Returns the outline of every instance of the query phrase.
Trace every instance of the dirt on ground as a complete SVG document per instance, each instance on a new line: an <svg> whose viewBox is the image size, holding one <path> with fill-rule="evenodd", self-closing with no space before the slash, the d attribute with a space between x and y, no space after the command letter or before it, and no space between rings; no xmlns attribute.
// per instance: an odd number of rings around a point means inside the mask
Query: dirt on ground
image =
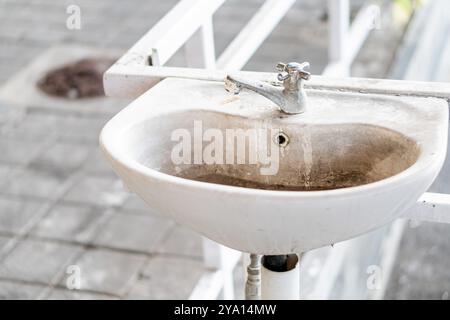
<svg viewBox="0 0 450 320"><path fill-rule="evenodd" d="M113 64L115 60L107 58L85 58L50 71L41 79L37 83L38 88L47 94L53 96L61 97L69 99L80 99L84 98L102 96L104 95L103 80L103 73Z"/></svg>

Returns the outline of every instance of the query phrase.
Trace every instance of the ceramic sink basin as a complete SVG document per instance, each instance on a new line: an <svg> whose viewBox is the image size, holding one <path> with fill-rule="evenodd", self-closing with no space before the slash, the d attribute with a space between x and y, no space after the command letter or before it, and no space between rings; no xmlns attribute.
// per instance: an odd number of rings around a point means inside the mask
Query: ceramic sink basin
<svg viewBox="0 0 450 320"><path fill-rule="evenodd" d="M101 133L100 143L107 159L115 171L124 181L128 188L137 194L153 209L213 240L240 251L263 254L282 254L304 251L331 244L363 234L388 223L400 216L427 190L437 175L445 159L447 140L448 107L446 101L439 99L319 90L308 90L308 110L302 115L284 115L268 100L252 92L243 90L240 95L234 96L224 90L223 83L170 78L163 81L137 99L108 122ZM258 154L265 150L261 159L250 161L250 154ZM230 132L244 137L239 147L238 138L226 135Z"/></svg>

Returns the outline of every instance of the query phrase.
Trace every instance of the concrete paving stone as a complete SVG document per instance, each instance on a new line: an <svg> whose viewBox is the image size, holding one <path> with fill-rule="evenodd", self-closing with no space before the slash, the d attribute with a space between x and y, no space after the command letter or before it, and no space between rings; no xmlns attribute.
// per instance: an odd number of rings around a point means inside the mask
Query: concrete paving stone
<svg viewBox="0 0 450 320"><path fill-rule="evenodd" d="M71 188L63 199L63 200L99 206L121 206L128 196L128 192L124 191L122 182L117 177L103 176L86 176L77 183Z"/></svg>
<svg viewBox="0 0 450 320"><path fill-rule="evenodd" d="M84 206L76 206L64 204L57 204L49 213L46 217L41 220L31 232L32 235L40 237L85 243L87 243L93 238L98 227L99 222L103 221L106 215L105 211L101 209L92 208Z"/></svg>
<svg viewBox="0 0 450 320"><path fill-rule="evenodd" d="M130 286L135 280L139 272L145 264L146 257L138 254L126 253L96 249L87 251L73 264L79 266L81 273L81 290L92 290L97 292L121 295L128 291ZM65 279L61 282L64 286Z"/></svg>
<svg viewBox="0 0 450 320"><path fill-rule="evenodd" d="M2 45L2 49L0 52L0 61L4 61L2 59L12 60L16 57L21 56L25 54L27 57L31 57L36 56L36 54L44 48L44 46L39 46L33 45L29 43L21 41L3 41ZM2 29L2 33L6 31L5 29Z"/></svg>
<svg viewBox="0 0 450 320"><path fill-rule="evenodd" d="M267 39L267 43L288 49L291 48L295 52L293 49L297 48L297 50L306 50L307 48L301 48L302 43L308 42L308 48L314 47L319 47L319 51L327 51L328 37L328 25L325 23L316 23L314 28L307 28L303 29L296 26L282 24L277 26Z"/></svg>
<svg viewBox="0 0 450 320"><path fill-rule="evenodd" d="M62 118L46 114L28 114L26 108L20 108L15 106L13 109L24 109L23 114L18 114L14 117L9 116L7 125L3 126L2 135L5 139L11 139L31 141L33 142L38 141L50 141L55 140L57 131L54 130L56 123Z"/></svg>
<svg viewBox="0 0 450 320"><path fill-rule="evenodd" d="M24 41L37 42L41 44L51 45L55 43L61 42L65 37L66 32L65 27L66 17L61 18L61 28L52 28L46 24L41 24L37 23L30 25L30 28L25 29L5 28L6 29L2 35L3 37L11 39L16 39L18 38ZM26 25L32 21L27 20L32 15L27 15L23 20Z"/></svg>
<svg viewBox="0 0 450 320"><path fill-rule="evenodd" d="M225 18L221 19L217 18L218 19L213 19L213 26L215 41L216 56L219 57L231 42L234 38L245 25L248 19L244 20L238 20L231 22ZM228 30L223 33L221 32L224 30ZM215 15L219 15L219 11L218 13Z"/></svg>
<svg viewBox="0 0 450 320"><path fill-rule="evenodd" d="M2 236L0 236L0 251L1 253L2 249L11 239L10 237Z"/></svg>
<svg viewBox="0 0 450 320"><path fill-rule="evenodd" d="M6 194L18 196L26 196L43 198L48 199L55 199L60 196L61 187L65 181L66 177L59 174L59 172L46 170L39 170L31 168L25 168L23 169L19 169L10 175L7 181L0 183L0 192Z"/></svg>
<svg viewBox="0 0 450 320"><path fill-rule="evenodd" d="M32 281L44 283L50 283L56 280L59 273L63 271L71 264L71 260L76 255L80 248L76 246L54 243L46 241L25 240L20 242L16 248L8 255L4 259L0 264L0 278L5 279L13 279L27 281Z"/></svg>
<svg viewBox="0 0 450 320"><path fill-rule="evenodd" d="M1 36L2 42L4 41L9 42L7 41L12 41L15 39L19 40L19 41L23 40L25 35L27 31L25 29L19 28L13 28L7 24L6 25L3 29L2 27L2 32ZM5 20L7 21L10 19L6 18Z"/></svg>
<svg viewBox="0 0 450 320"><path fill-rule="evenodd" d="M312 46L304 47L294 42L288 45L287 44L285 49L284 46L277 43L272 43L268 41L261 46L255 54L255 59L249 61L244 67L245 70L274 72L276 63L275 61L303 61L308 60L311 65L310 71L314 74L320 74L326 65L325 60L326 62L327 53L326 49Z"/></svg>
<svg viewBox="0 0 450 320"><path fill-rule="evenodd" d="M0 87L8 81L14 74L17 70L18 69L16 66L12 65L5 65L4 59L1 59L0 62Z"/></svg>
<svg viewBox="0 0 450 320"><path fill-rule="evenodd" d="M165 13L169 11L174 5L177 2L172 0L170 1L161 1L157 3L157 8L154 9L153 6L142 6L139 10L132 13L132 18L124 20L124 26L130 33L122 33L125 38L129 37L130 38L142 37L145 33L163 17ZM119 32L124 30L122 28Z"/></svg>
<svg viewBox="0 0 450 320"><path fill-rule="evenodd" d="M21 22L22 28L28 30L32 28L30 27L39 24L44 25L44 27L49 25L55 28L55 29L59 28L63 32L68 31L66 27L65 22L68 16L66 12L67 4L63 3L66 1L60 1L56 2L51 6L47 5L37 2L32 2L28 1L28 3L24 4L9 5L9 10L16 10L14 18L17 18L17 22ZM44 24L41 22L43 21L47 22Z"/></svg>
<svg viewBox="0 0 450 320"><path fill-rule="evenodd" d="M82 170L88 173L92 173L96 175L109 175L112 177L116 177L116 176L110 165L107 162L103 154L98 146L94 146L88 157L83 165Z"/></svg>
<svg viewBox="0 0 450 320"><path fill-rule="evenodd" d="M2 41L5 43L13 43L18 46L9 50L13 52L6 52L4 57L0 58L1 64L5 65L7 69L14 71L14 73L32 60L43 51L45 50L45 46L39 43L31 43L27 41L17 41L17 39L13 37L7 38L5 39L3 36ZM21 51L16 53L13 51ZM18 56L21 59L17 59Z"/></svg>
<svg viewBox="0 0 450 320"><path fill-rule="evenodd" d="M158 216L158 213L155 212L151 210L145 202L140 197L133 193L130 193L129 197L127 199L124 203L124 205L120 208L120 212L127 213L137 213L148 214Z"/></svg>
<svg viewBox="0 0 450 320"><path fill-rule="evenodd" d="M201 261L192 260L187 258L171 257L156 256L149 259L148 265L140 275L139 279L135 284L127 296L128 299L188 299L196 284L205 271Z"/></svg>
<svg viewBox="0 0 450 320"><path fill-rule="evenodd" d="M47 298L49 300L117 300L118 298L114 296L102 294L93 293L89 292L84 292L79 290L75 290L61 289L53 289L50 294Z"/></svg>
<svg viewBox="0 0 450 320"><path fill-rule="evenodd" d="M158 250L158 252L171 254L183 256L188 256L200 258L202 257L202 237L197 233L183 226L178 225L170 231L170 233L164 241Z"/></svg>
<svg viewBox="0 0 450 320"><path fill-rule="evenodd" d="M74 144L57 142L49 147L33 160L30 162L29 167L38 170L50 171L62 177L68 177L85 162L92 148L81 144Z"/></svg>
<svg viewBox="0 0 450 320"><path fill-rule="evenodd" d="M93 244L121 249L151 253L155 252L160 244L162 239L167 233L173 224L171 221L146 215L126 215L116 214L103 226L98 236L94 239Z"/></svg>
<svg viewBox="0 0 450 320"><path fill-rule="evenodd" d="M20 164L27 164L37 156L46 146L48 142L36 141L27 141L11 139L0 138L0 161L1 163L17 165Z"/></svg>
<svg viewBox="0 0 450 320"><path fill-rule="evenodd" d="M134 14L136 14L136 18L141 19L137 21L145 21L145 17L153 18L154 16L158 17L163 15L175 5L177 4L178 0L170 0L150 2L144 3L139 0L133 0L129 3L134 4L134 8L131 7L127 9ZM109 13L113 12L120 13L120 6L105 6L105 12ZM134 15L131 17L135 17Z"/></svg>
<svg viewBox="0 0 450 320"><path fill-rule="evenodd" d="M33 218L40 215L44 209L46 210L48 203L43 201L26 200L15 198L0 196L0 232L17 234L29 226L33 222Z"/></svg>
<svg viewBox="0 0 450 320"><path fill-rule="evenodd" d="M57 126L58 131L59 139L63 141L84 142L92 143L93 145L98 146L98 141L100 132L104 125L107 121L107 119L89 119L85 117L70 117L60 121Z"/></svg>
<svg viewBox="0 0 450 320"><path fill-rule="evenodd" d="M36 299L43 290L45 290L45 287L40 285L28 284L17 282L5 280L0 280L0 300L27 300Z"/></svg>
<svg viewBox="0 0 450 320"><path fill-rule="evenodd" d="M393 271L385 294L385 299L448 299L450 292L450 274L448 271L450 248L450 244L448 240L448 235L450 231L450 226L447 224L431 223L423 223L413 228L407 227L403 235Z"/></svg>
<svg viewBox="0 0 450 320"><path fill-rule="evenodd" d="M21 122L24 118L26 114L26 108L18 106L12 106L8 103L7 102L0 99L0 136L4 137L3 136L3 133L5 126L10 125L8 124L13 123L17 124ZM1 68L1 63L0 66Z"/></svg>
<svg viewBox="0 0 450 320"><path fill-rule="evenodd" d="M81 7L92 9L100 9L111 3L109 1L101 0L94 1L90 0L77 0L75 3ZM43 4L46 7L53 7L66 6L74 3L74 1L70 0L63 0L56 2L52 0L35 0L39 6L41 8ZM28 0L21 0L27 3L30 1ZM137 0L130 0L130 2L135 1ZM12 0L7 0L10 1Z"/></svg>
<svg viewBox="0 0 450 320"><path fill-rule="evenodd" d="M5 181L7 179L14 169L13 169L14 167L10 165L8 165L0 164L0 181Z"/></svg>
<svg viewBox="0 0 450 320"><path fill-rule="evenodd" d="M4 68L0 67L0 86L2 85L9 80L9 79L13 73L13 71L9 72L11 73L5 72L2 71L2 69ZM1 61L0 63L1 65Z"/></svg>

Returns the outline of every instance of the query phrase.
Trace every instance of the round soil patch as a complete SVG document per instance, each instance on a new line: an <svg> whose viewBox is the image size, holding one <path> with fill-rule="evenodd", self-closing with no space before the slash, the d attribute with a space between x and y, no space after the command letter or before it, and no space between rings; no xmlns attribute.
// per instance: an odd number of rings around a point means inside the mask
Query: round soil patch
<svg viewBox="0 0 450 320"><path fill-rule="evenodd" d="M107 58L86 58L50 71L41 79L37 83L38 88L47 94L53 96L61 97L69 99L80 99L84 98L102 96L104 95L103 80L103 73L113 64L115 60Z"/></svg>

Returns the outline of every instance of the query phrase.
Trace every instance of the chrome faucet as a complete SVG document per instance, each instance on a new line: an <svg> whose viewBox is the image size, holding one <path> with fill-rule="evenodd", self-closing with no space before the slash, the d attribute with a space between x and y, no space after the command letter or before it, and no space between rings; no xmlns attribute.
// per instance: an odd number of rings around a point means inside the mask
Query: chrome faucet
<svg viewBox="0 0 450 320"><path fill-rule="evenodd" d="M289 63L278 63L276 67L279 72L278 77L277 75L278 80L283 82L283 88L262 81L241 79L243 78L229 75L228 74L225 80L225 88L226 90L235 94L239 94L240 90L244 88L251 90L269 99L279 106L282 112L290 114L296 114L304 112L307 104L307 96L304 87L304 80L310 80L310 73L304 69L309 68L309 62L300 63L292 62Z"/></svg>

